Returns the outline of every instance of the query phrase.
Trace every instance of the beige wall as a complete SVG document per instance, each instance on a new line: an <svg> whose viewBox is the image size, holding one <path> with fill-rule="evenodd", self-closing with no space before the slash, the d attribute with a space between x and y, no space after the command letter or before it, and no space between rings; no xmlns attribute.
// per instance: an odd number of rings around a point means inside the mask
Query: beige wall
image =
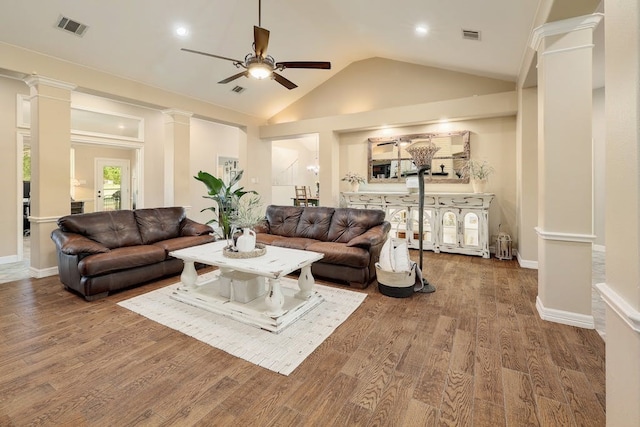
<svg viewBox="0 0 640 427"><path fill-rule="evenodd" d="M113 148L102 146L79 144L74 144L75 164L75 178L82 182L75 189L75 195L74 200L85 202L85 212L93 212L95 209L96 186L95 175L95 162L96 158L102 158L128 160L130 165L133 166L135 162L135 151L126 149Z"/></svg>
<svg viewBox="0 0 640 427"><path fill-rule="evenodd" d="M0 262L11 262L16 261L17 235L18 220L22 218L22 208L12 202L22 198L22 183L17 181L17 174L22 171L18 167L16 113L17 93L28 95L29 91L27 86L23 81L0 77L0 120L0 150L2 154L0 158L0 175L2 179L2 196L3 202L0 207Z"/></svg>
<svg viewBox="0 0 640 427"><path fill-rule="evenodd" d="M407 105L413 105L486 94L513 91L516 83L488 78L381 58L371 58L352 63L332 78L270 119L269 123L279 123L312 118L349 114Z"/></svg>
<svg viewBox="0 0 640 427"><path fill-rule="evenodd" d="M502 223L501 230L510 234L514 240L514 247L517 246L515 205L516 207L515 149L516 116L505 117L458 121L451 123L401 127L393 130L393 134L436 132L467 130L471 131L471 159L487 160L496 170L490 178L485 191L496 194L490 209L489 233L493 240L498 230L498 225ZM340 158L339 175L343 176L348 171L356 172L367 177L368 138L386 135L381 130L344 133L340 135ZM471 184L453 184L425 183L425 192L473 192ZM408 191L405 184L371 184L365 183L360 186L360 191ZM350 191L347 182L340 182L340 191Z"/></svg>
<svg viewBox="0 0 640 427"><path fill-rule="evenodd" d="M605 70L606 92L605 97L606 127L606 282L600 289L608 304L606 320L607 426L638 426L640 422L640 228L640 101L640 5L637 0L605 0Z"/></svg>
<svg viewBox="0 0 640 427"><path fill-rule="evenodd" d="M605 217L606 195L605 181L606 169L606 128L605 105L605 88L600 88L593 91L593 120L592 124L594 173L593 171L594 209L593 217L594 221L594 233L596 237L594 244L598 250L604 250L606 245L605 230Z"/></svg>
<svg viewBox="0 0 640 427"><path fill-rule="evenodd" d="M198 119L192 118L190 129L191 133L190 168L192 178L200 171L204 171L218 177L217 168L218 157L228 157L239 158L240 140L246 137L238 128ZM211 211L199 212L203 209L216 205L213 200L201 197L207 194L206 186L195 178L190 180L191 208L189 212L189 217L197 221L204 223L214 218ZM240 185L245 186L248 180L245 175ZM245 165L241 162L239 167L244 171Z"/></svg>
<svg viewBox="0 0 640 427"><path fill-rule="evenodd" d="M518 254L517 254L520 265L530 268L537 268L538 256L538 238L534 228L538 225L538 134L538 117L537 88L519 89L519 102L517 144L517 195Z"/></svg>

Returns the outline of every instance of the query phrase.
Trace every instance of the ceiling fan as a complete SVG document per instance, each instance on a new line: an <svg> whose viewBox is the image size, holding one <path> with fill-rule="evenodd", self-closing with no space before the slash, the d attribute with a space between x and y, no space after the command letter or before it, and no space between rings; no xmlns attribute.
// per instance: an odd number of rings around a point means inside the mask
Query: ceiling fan
<svg viewBox="0 0 640 427"><path fill-rule="evenodd" d="M270 32L266 29L261 27L261 0L259 0L259 25L254 27L254 37L253 48L254 52L246 55L244 60L240 60L217 55L185 48L181 48L182 51L203 55L225 60L232 61L237 68L243 68L243 71L220 81L217 83L225 84L243 76L247 77L251 76L257 79L263 79L270 77L275 80L283 86L290 90L298 86L275 71L282 71L288 68L317 69L331 69L331 62L307 61L294 61L276 62L272 56L266 54L268 45Z"/></svg>

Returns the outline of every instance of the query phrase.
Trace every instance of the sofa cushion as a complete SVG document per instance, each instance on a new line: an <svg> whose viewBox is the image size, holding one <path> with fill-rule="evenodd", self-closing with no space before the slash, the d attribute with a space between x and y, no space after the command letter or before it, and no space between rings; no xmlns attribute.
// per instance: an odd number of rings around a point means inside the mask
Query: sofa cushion
<svg viewBox="0 0 640 427"><path fill-rule="evenodd" d="M77 233L82 235L101 244L110 249L138 245L142 244L142 239L132 210L120 210L118 211L112 211L98 212L76 215L70 215L62 217L57 221L59 228L63 231Z"/></svg>
<svg viewBox="0 0 640 427"><path fill-rule="evenodd" d="M153 243L154 247L155 246L161 247L167 254L172 251L203 244L213 242L215 241L215 237L210 235L203 235L201 236L187 236L164 240L157 242Z"/></svg>
<svg viewBox="0 0 640 427"><path fill-rule="evenodd" d="M369 266L370 260L370 253L369 251L359 247L348 247L344 244L332 242L317 242L307 246L306 250L323 253L324 257L319 262L330 264L335 264L344 265L357 268L365 268Z"/></svg>
<svg viewBox="0 0 640 427"><path fill-rule="evenodd" d="M273 246L283 247L292 249L305 250L311 245L319 242L318 240L301 237L291 237L287 238L282 238L274 240L270 244Z"/></svg>
<svg viewBox="0 0 640 427"><path fill-rule="evenodd" d="M304 237L322 241L326 241L328 237L328 233L332 217L335 210L334 208L326 207L310 207L303 210L297 226L295 235L299 237Z"/></svg>
<svg viewBox="0 0 640 427"><path fill-rule="evenodd" d="M147 265L163 261L167 258L165 252L161 247L150 245L139 245L135 246L116 248L107 253L101 253L87 256L78 263L78 269L81 276L92 276L104 274L120 270Z"/></svg>
<svg viewBox="0 0 640 427"><path fill-rule="evenodd" d="M181 222L186 216L184 209L181 207L168 207L162 208L139 209L134 211L135 218L137 222L143 244L151 244L163 240L179 237Z"/></svg>
<svg viewBox="0 0 640 427"><path fill-rule="evenodd" d="M288 237L296 236L297 228L299 221L305 207L287 206L279 206L269 205L266 210L266 217L269 224L270 234Z"/></svg>
<svg viewBox="0 0 640 427"><path fill-rule="evenodd" d="M261 243L267 245L273 245L274 242L280 240L284 240L288 239L286 237L270 234L261 233L257 233L256 236L256 241L257 243Z"/></svg>
<svg viewBox="0 0 640 427"><path fill-rule="evenodd" d="M382 223L385 217L384 211L380 210L367 209L337 208L333 214L327 240L333 242L346 243L355 237L362 234L371 228Z"/></svg>

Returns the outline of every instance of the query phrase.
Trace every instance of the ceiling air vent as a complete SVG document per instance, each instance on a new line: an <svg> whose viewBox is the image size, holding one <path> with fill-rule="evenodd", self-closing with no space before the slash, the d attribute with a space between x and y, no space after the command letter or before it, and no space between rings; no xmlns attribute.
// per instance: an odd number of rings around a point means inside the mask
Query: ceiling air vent
<svg viewBox="0 0 640 427"><path fill-rule="evenodd" d="M246 90L246 88L240 86L236 86L232 88L231 91L239 94Z"/></svg>
<svg viewBox="0 0 640 427"><path fill-rule="evenodd" d="M61 15L58 19L56 24L57 28L67 31L76 35L82 37L88 28L88 26L80 23L69 18Z"/></svg>
<svg viewBox="0 0 640 427"><path fill-rule="evenodd" d="M480 39L480 31L468 30L462 29L462 35L463 39L470 40L474 40L479 41Z"/></svg>

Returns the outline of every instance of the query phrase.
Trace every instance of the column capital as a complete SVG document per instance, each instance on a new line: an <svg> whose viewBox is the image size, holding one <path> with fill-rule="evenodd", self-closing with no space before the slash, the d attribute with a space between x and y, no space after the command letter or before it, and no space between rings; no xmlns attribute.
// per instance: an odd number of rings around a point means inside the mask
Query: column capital
<svg viewBox="0 0 640 427"><path fill-rule="evenodd" d="M42 76L35 74L33 74L26 77L24 81L30 88L39 85L44 85L57 88L71 91L75 89L77 85Z"/></svg>
<svg viewBox="0 0 640 427"><path fill-rule="evenodd" d="M191 112L173 108L168 109L162 110L162 113L167 115L174 116L180 116L189 117L189 118L193 116L193 113Z"/></svg>
<svg viewBox="0 0 640 427"><path fill-rule="evenodd" d="M577 31L585 29L595 29L605 15L601 13L594 13L594 14L575 17L563 20L550 22L542 25L534 29L530 41L530 45L534 50L538 51L541 41L546 37L568 33L573 31Z"/></svg>

